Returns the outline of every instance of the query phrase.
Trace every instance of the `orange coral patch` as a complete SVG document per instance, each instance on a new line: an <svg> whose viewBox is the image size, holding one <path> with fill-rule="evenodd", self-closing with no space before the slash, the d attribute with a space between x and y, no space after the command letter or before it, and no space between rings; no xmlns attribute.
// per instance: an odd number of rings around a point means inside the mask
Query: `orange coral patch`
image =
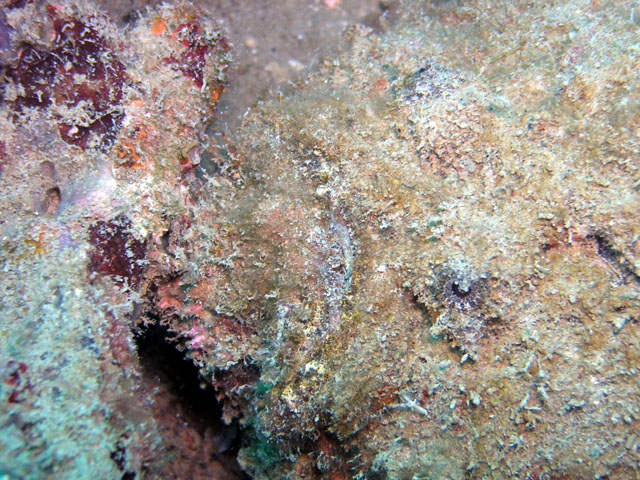
<svg viewBox="0 0 640 480"><path fill-rule="evenodd" d="M163 18L159 17L153 21L151 28L151 31L153 35L158 36L163 35L166 31L166 22Z"/></svg>

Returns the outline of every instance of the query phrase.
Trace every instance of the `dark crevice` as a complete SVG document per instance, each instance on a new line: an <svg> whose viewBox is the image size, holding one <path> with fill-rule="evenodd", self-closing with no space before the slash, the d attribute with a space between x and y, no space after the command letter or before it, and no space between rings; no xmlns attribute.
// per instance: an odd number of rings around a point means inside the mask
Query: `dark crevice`
<svg viewBox="0 0 640 480"><path fill-rule="evenodd" d="M165 383L171 393L175 394L193 421L201 428L205 428L210 425L219 426L221 409L215 397L215 393L210 386L201 383L197 367L178 350L167 327L152 323L135 337L141 364L144 370L157 376L159 381Z"/></svg>
<svg viewBox="0 0 640 480"><path fill-rule="evenodd" d="M603 259L609 263L620 273L622 281L626 284L630 280L640 284L640 277L632 268L628 260L624 257L620 251L616 250L609 239L603 233L595 233L587 236L587 238L594 240L597 248L597 252Z"/></svg>
<svg viewBox="0 0 640 480"><path fill-rule="evenodd" d="M203 379L196 365L179 350L180 346L167 327L154 323L146 326L136 333L134 337L147 390L153 399L153 416L162 427L164 443L173 460L162 465L159 473L165 478L223 478L232 480L248 478L241 470L237 462L237 455L241 442L238 426L235 422L227 426L222 420L222 406L216 398L216 392L210 383ZM184 441L185 437L190 439L188 446Z"/></svg>
<svg viewBox="0 0 640 480"><path fill-rule="evenodd" d="M611 262L618 263L619 261L620 253L615 250L612 246L609 240L602 234L597 233L587 236L596 242L597 248L597 253L601 256L606 260Z"/></svg>
<svg viewBox="0 0 640 480"><path fill-rule="evenodd" d="M123 473L120 480L135 480L136 476L135 472L131 471L126 471L126 459L127 453L122 440L128 438L124 434L121 439L119 439L115 446L114 450L111 451L110 457L117 465L119 470Z"/></svg>

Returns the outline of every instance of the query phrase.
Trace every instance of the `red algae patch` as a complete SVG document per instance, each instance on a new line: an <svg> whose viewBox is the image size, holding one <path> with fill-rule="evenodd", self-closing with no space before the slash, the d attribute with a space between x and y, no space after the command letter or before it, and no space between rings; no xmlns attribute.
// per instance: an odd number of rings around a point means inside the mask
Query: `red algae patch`
<svg viewBox="0 0 640 480"><path fill-rule="evenodd" d="M90 267L92 271L111 276L121 285L126 279L133 285L137 285L144 270L144 260L146 253L146 242L135 237L131 231L132 223L125 215L121 215L109 221L100 221L92 225L89 229L90 242L94 247L90 257Z"/></svg>
<svg viewBox="0 0 640 480"><path fill-rule="evenodd" d="M98 149L105 151L112 145L120 130L124 114L120 107L123 96L123 89L127 78L124 65L120 62L110 48L107 42L90 23L66 15L54 6L49 5L47 9L52 23L53 42L49 49L27 43L20 49L18 62L6 70L3 85L2 99L10 103L14 121L31 108L45 108L55 104L58 129L60 136L66 143L78 146L84 150L88 147L93 135ZM7 95L9 84L17 94L12 96Z"/></svg>

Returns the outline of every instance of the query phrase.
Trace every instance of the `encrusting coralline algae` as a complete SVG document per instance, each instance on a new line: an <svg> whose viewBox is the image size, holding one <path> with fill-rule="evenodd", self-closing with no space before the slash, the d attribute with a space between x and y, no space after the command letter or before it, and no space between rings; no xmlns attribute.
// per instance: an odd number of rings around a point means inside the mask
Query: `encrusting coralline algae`
<svg viewBox="0 0 640 480"><path fill-rule="evenodd" d="M9 478L79 478L91 473L106 478L196 478L242 478L238 465L252 478L527 479L637 478L640 470L639 436L640 284L638 43L640 27L634 2L401 2L393 25L380 35L358 26L345 30L340 48L321 61L310 75L250 109L238 133L217 147L205 133L224 83L230 48L213 22L186 4L146 11L126 36L86 4L6 4L0 27L14 53L3 65L0 155L3 314L0 318L0 471ZM211 398L199 411L170 382L181 362L198 367L196 381Z"/></svg>

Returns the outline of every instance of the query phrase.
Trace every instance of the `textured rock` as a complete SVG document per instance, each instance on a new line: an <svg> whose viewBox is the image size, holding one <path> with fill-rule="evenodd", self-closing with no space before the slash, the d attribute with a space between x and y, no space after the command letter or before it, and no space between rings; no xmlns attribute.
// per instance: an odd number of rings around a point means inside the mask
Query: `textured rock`
<svg viewBox="0 0 640 480"><path fill-rule="evenodd" d="M142 296L152 287L148 277L158 270L152 256L162 247L161 238L179 211L191 208L195 178L193 169L206 145L198 140L213 114L228 62L228 48L215 24L189 5L164 6L146 13L126 35L88 4L26 2L4 2L0 21L3 74L0 84L0 147L2 298L0 329L0 473L7 478L176 478L189 471L190 478L236 478L234 471L225 473L223 452L229 445L225 427L190 416L192 400L180 403L180 390L147 366L148 359L139 359L132 329L144 308ZM216 410L214 393L209 410Z"/></svg>
<svg viewBox="0 0 640 480"><path fill-rule="evenodd" d="M235 282L254 294L253 312L269 312L258 329L268 351L257 355L262 381L272 387L254 405L257 429L288 459L279 466L295 478L309 478L309 461L318 477L351 478L629 478L637 474L638 370L638 162L637 53L632 47L638 34L631 3L560 2L493 4L482 2L403 5L405 14L389 34L377 37L358 27L346 33L344 51L322 63L317 72L275 102L262 104L247 120L242 136L246 188L237 197L240 206L254 215L243 223L245 262ZM258 447L242 450L242 461L257 478L270 478Z"/></svg>

